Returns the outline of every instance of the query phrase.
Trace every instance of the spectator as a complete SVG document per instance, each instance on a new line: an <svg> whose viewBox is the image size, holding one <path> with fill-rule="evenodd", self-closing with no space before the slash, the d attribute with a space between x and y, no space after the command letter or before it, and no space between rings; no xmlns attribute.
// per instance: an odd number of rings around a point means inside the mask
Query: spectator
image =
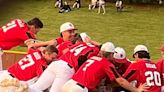
<svg viewBox="0 0 164 92"><path fill-rule="evenodd" d="M115 5L118 13L120 11L121 12L123 8L123 4L122 0L117 0Z"/></svg>
<svg viewBox="0 0 164 92"><path fill-rule="evenodd" d="M77 7L75 8L80 8L81 7L81 3L80 0L75 0L75 4L74 2L73 7L73 8Z"/></svg>
<svg viewBox="0 0 164 92"><path fill-rule="evenodd" d="M105 5L105 1L103 0L99 0L99 5L98 3L99 7L98 10L98 14L102 13L101 12L101 7L103 10L103 14L107 13L106 12Z"/></svg>
<svg viewBox="0 0 164 92"><path fill-rule="evenodd" d="M55 9L56 7L61 8L63 5L62 0L57 0L55 3Z"/></svg>
<svg viewBox="0 0 164 92"><path fill-rule="evenodd" d="M98 1L96 0L91 0L91 4L89 4L89 10L94 9L95 9L98 4Z"/></svg>
<svg viewBox="0 0 164 92"><path fill-rule="evenodd" d="M63 6L59 9L59 13L70 12L71 10L71 9L67 2L65 1Z"/></svg>

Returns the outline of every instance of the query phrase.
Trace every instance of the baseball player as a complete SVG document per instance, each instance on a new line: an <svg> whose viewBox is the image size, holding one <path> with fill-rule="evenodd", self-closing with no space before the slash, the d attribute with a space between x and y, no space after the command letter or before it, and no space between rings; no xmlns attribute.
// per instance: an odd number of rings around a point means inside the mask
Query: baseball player
<svg viewBox="0 0 164 92"><path fill-rule="evenodd" d="M23 44L26 40L30 39L34 39L36 38L36 34L40 31L40 28L43 28L43 25L41 21L37 18L33 18L33 19L29 21L26 23L23 21L19 19L16 19L7 24L1 28L0 29L0 48L4 50L8 50L15 46Z"/></svg>
<svg viewBox="0 0 164 92"><path fill-rule="evenodd" d="M54 39L47 41L39 43L31 44L30 47L38 48L38 47L42 46L51 45L55 45L56 46L62 43L63 42L68 41L72 41L74 38L74 34L75 36L76 30L77 30L73 24L69 22L67 22L63 23L60 27L60 34L61 36L55 39Z"/></svg>
<svg viewBox="0 0 164 92"><path fill-rule="evenodd" d="M27 81L27 83L31 84L31 82L33 83L34 81L29 81L33 79L33 78L36 79L35 77L37 77L38 78L47 67L47 65L51 63L53 60L57 58L58 51L56 47L52 45L49 46L48 46L42 51L38 50L34 50L31 48L26 56L20 60L15 64L8 68L6 72L5 70L1 75L0 73L0 81L1 81L7 77L3 77L6 76L8 76L19 79L19 80L23 81Z"/></svg>
<svg viewBox="0 0 164 92"><path fill-rule="evenodd" d="M144 83L146 82L149 87L148 92L161 92L161 85L160 72L157 68L157 67L150 59L149 53L147 47L143 45L138 45L134 48L134 52L133 56L135 59L135 61L131 64L123 75L123 77L127 79L129 81L134 81L135 79L136 83L136 87L140 86L139 85L139 84Z"/></svg>
<svg viewBox="0 0 164 92"><path fill-rule="evenodd" d="M93 56L88 59L79 69L73 76L72 79L65 83L65 84L62 89L62 92L88 92L88 90L90 90L96 87L97 84L100 83L101 79L102 79L108 76L109 79L117 81L120 85L132 91L139 91L145 90L141 88L137 89L131 86L126 80L121 77L120 76L117 72L114 66L110 61L114 60L113 59L114 50L115 46L111 42L107 42L103 44L100 51L100 56Z"/></svg>
<svg viewBox="0 0 164 92"><path fill-rule="evenodd" d="M162 46L160 47L162 58L159 60L158 60L156 64L159 69L161 73L162 87L161 91L162 90L161 92L164 92L164 46Z"/></svg>
<svg viewBox="0 0 164 92"><path fill-rule="evenodd" d="M124 74L124 73L128 67L131 63L129 60L129 59L126 58L126 53L124 49L120 47L116 47L115 50L113 57L114 57L114 61L112 62L115 66L117 71L120 75ZM114 84L111 83L114 83L109 81L111 80L107 80L105 81L106 83L105 84L107 85L107 89L105 90L111 90L111 92L118 92L123 91L128 92L130 91L126 90L123 88L119 86L120 87L112 87L110 86Z"/></svg>
<svg viewBox="0 0 164 92"><path fill-rule="evenodd" d="M61 92L61 89L65 82L69 80L76 71L78 70L79 66L81 66L83 62L87 60L87 58L92 57L90 56L96 55L98 54L99 48L93 45L85 43L86 42L79 42L69 48L69 51L60 57L59 60L56 61L50 64L46 70L43 73L36 83L30 86L29 89L30 92L41 92L51 86L50 91L51 92ZM45 84L46 82L46 86Z"/></svg>
<svg viewBox="0 0 164 92"><path fill-rule="evenodd" d="M36 35L40 30L40 28L43 28L43 23L39 20L41 19L35 18L33 18L33 19L29 21L26 23L23 21L19 19L16 19L7 24L1 28L0 29L0 50L8 50L19 45L22 45L23 47L22 43L23 45L25 41L33 39L36 39ZM0 70L2 70L2 59L0 59ZM2 52L0 55L1 58L2 54Z"/></svg>

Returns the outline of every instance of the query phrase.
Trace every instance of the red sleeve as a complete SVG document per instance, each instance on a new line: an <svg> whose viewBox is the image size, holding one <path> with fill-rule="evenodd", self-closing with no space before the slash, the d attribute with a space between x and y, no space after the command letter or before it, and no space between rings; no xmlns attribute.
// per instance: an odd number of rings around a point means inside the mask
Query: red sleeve
<svg viewBox="0 0 164 92"><path fill-rule="evenodd" d="M57 39L56 37L57 44L60 44L65 41L63 39L62 37L58 37Z"/></svg>
<svg viewBox="0 0 164 92"><path fill-rule="evenodd" d="M161 60L158 60L156 64L159 71L160 71L162 83L164 86L164 59L159 59Z"/></svg>
<svg viewBox="0 0 164 92"><path fill-rule="evenodd" d="M158 69L161 71L162 71L162 67L164 67L163 65L164 59L159 59L161 60L158 60L156 64Z"/></svg>
<svg viewBox="0 0 164 92"><path fill-rule="evenodd" d="M111 81L113 81L120 76L116 69L115 69L114 65L110 64L106 65L108 64L103 64L105 65L104 68L105 71L108 77Z"/></svg>
<svg viewBox="0 0 164 92"><path fill-rule="evenodd" d="M37 69L36 73L37 71L37 76L40 77L43 72L43 68L40 66L39 65Z"/></svg>
<svg viewBox="0 0 164 92"><path fill-rule="evenodd" d="M42 58L39 62L38 60L38 67L36 73L37 71L37 76L40 77L43 72L47 67L46 61Z"/></svg>
<svg viewBox="0 0 164 92"><path fill-rule="evenodd" d="M128 67L126 71L123 75L123 77L129 81L132 81L136 79L137 77L137 67L138 67L136 63L134 63L132 64Z"/></svg>

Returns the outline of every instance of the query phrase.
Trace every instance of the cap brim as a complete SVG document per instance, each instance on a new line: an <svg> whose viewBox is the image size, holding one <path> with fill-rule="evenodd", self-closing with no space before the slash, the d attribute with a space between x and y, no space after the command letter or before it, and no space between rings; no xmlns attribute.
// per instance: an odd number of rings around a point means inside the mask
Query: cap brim
<svg viewBox="0 0 164 92"><path fill-rule="evenodd" d="M120 63L126 63L128 61L127 58L122 59L118 59L114 58L115 60L115 62Z"/></svg>
<svg viewBox="0 0 164 92"><path fill-rule="evenodd" d="M75 28L73 29L69 29L66 31L73 30L79 30Z"/></svg>

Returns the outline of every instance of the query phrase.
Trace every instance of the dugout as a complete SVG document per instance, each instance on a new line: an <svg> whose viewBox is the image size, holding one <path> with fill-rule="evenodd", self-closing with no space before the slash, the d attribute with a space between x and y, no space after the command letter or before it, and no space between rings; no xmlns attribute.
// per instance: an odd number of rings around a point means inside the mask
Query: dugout
<svg viewBox="0 0 164 92"><path fill-rule="evenodd" d="M14 64L22 58L27 54L26 52L12 51L5 50L2 52L4 52L2 56L2 61L3 69L7 69L8 67Z"/></svg>

